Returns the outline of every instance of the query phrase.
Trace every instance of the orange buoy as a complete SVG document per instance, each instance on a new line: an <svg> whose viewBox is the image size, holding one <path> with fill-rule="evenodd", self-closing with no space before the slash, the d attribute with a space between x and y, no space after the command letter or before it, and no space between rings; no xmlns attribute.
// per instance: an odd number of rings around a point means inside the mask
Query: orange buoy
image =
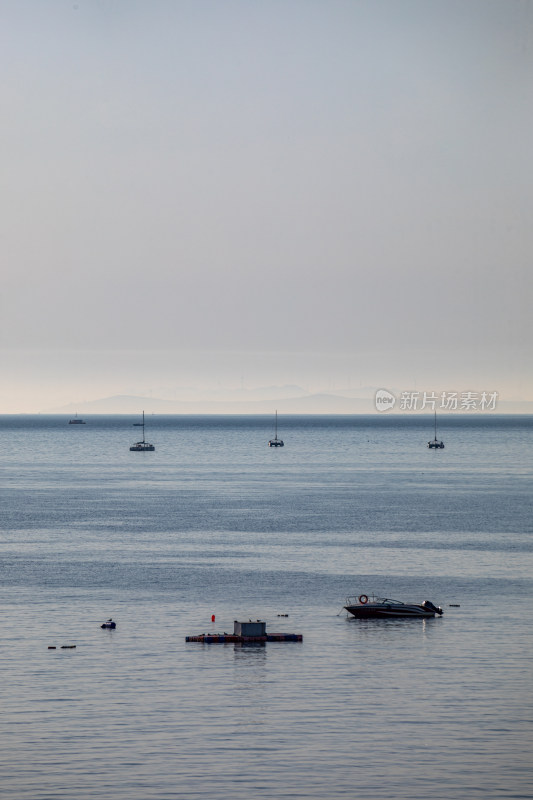
<svg viewBox="0 0 533 800"><path fill-rule="evenodd" d="M214 623L215 621L215 616L213 613L211 617L211 622Z"/></svg>

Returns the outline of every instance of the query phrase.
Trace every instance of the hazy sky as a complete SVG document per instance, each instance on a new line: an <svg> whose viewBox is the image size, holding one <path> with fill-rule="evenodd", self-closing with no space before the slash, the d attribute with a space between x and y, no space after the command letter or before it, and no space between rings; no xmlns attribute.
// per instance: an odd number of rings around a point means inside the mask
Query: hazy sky
<svg viewBox="0 0 533 800"><path fill-rule="evenodd" d="M359 387L497 390L508 398L532 399L532 282L533 2L529 0L10 0L0 0L1 161L0 230L2 251L0 412L43 410L52 405L128 392L179 395L183 387L231 387L294 383L310 391L357 391Z"/></svg>

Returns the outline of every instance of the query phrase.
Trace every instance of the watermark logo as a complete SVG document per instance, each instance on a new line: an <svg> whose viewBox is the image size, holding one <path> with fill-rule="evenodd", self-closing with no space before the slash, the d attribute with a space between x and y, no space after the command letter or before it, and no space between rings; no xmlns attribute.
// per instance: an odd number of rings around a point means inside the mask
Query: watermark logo
<svg viewBox="0 0 533 800"><path fill-rule="evenodd" d="M467 391L460 392L454 391L429 392L425 391L402 391L399 395L398 410L411 412L429 410L434 411L438 410L466 412L485 411L495 411L499 393L495 391L490 392L486 391L479 392ZM386 389L381 389L376 392L375 399L375 406L378 412L388 411L394 408L397 401L396 396Z"/></svg>
<svg viewBox="0 0 533 800"><path fill-rule="evenodd" d="M376 409L380 412L388 411L394 408L396 401L396 397L390 392L387 390L381 389L376 392L375 399L375 405Z"/></svg>

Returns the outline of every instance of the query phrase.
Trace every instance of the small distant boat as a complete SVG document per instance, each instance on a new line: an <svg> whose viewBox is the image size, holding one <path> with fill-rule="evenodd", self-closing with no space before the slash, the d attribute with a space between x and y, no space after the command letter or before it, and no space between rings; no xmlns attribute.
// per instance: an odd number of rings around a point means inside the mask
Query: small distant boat
<svg viewBox="0 0 533 800"><path fill-rule="evenodd" d="M116 627L116 623L110 618L100 626L103 629L115 629Z"/></svg>
<svg viewBox="0 0 533 800"><path fill-rule="evenodd" d="M154 445L149 443L145 441L145 421L144 409L142 415L142 423L136 423L142 425L143 431L143 436L142 441L139 441L130 447L130 451L142 452L151 451L155 451Z"/></svg>
<svg viewBox="0 0 533 800"><path fill-rule="evenodd" d="M439 616L443 614L442 608L436 606L430 601L425 601L421 604L414 604L404 603L400 601L374 596L369 600L367 595L362 594L357 598L347 598L344 608L356 618L360 619L379 618L393 618L400 617L425 618Z"/></svg>
<svg viewBox="0 0 533 800"><path fill-rule="evenodd" d="M85 421L80 418L79 419L76 411L75 418L69 420L69 424L86 424Z"/></svg>
<svg viewBox="0 0 533 800"><path fill-rule="evenodd" d="M444 449L444 445L443 441L438 441L437 436L436 411L435 410L434 425L434 440L430 440L427 445L429 449Z"/></svg>
<svg viewBox="0 0 533 800"><path fill-rule="evenodd" d="M275 436L273 439L269 440L268 445L270 447L282 447L285 445L284 444L283 440L279 439L277 433L277 411L276 409L275 416Z"/></svg>

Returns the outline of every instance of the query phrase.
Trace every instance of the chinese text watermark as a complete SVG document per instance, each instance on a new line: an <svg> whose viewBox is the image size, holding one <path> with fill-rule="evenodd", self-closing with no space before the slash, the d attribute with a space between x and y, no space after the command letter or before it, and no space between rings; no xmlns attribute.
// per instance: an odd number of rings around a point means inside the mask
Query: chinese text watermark
<svg viewBox="0 0 533 800"><path fill-rule="evenodd" d="M402 391L398 398L388 390L381 389L376 392L375 399L375 408L381 412L391 410L397 405L399 411L416 411L433 410L472 412L477 411L495 411L499 392L480 391L482 392L466 391L461 392L453 391L430 392L424 391Z"/></svg>

